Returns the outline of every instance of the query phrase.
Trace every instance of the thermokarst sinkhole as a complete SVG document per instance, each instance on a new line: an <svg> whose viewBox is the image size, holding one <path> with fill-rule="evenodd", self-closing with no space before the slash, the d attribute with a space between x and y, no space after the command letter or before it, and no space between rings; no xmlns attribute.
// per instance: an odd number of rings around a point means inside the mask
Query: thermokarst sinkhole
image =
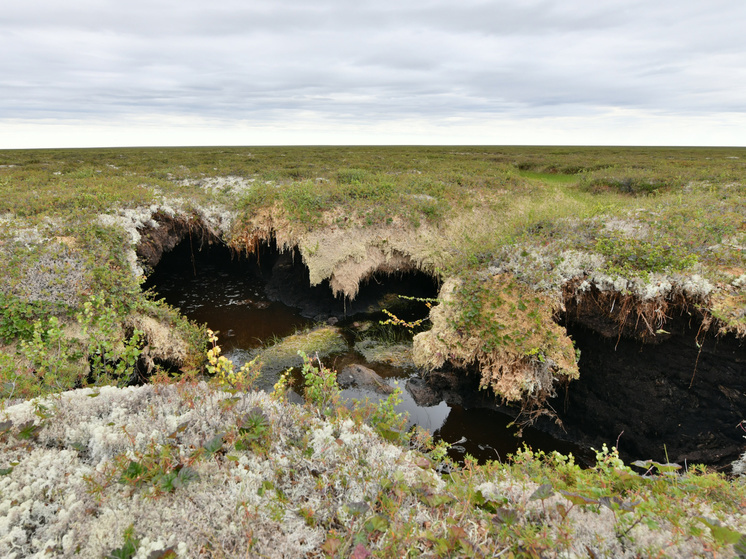
<svg viewBox="0 0 746 559"><path fill-rule="evenodd" d="M535 449L587 455L581 448L532 428L524 429L522 438L515 437L516 429L508 426L513 418L497 409L495 398L482 393L464 394L450 390L433 398L431 389L422 397L423 384L405 349L411 342L411 336L404 327L381 326L380 322L388 317L381 310L386 309L407 320L423 318L428 312L426 304L398 297L436 298L439 286L436 279L426 273L415 271L393 274L375 274L361 286L357 297L352 301L334 297L327 281L311 288L308 270L297 251L280 252L274 243L263 243L256 252L247 257L234 253L219 243L198 248L187 237L161 257L142 288L150 289L189 318L219 332L219 342L226 356L239 366L262 351L262 375L257 384L269 391L286 367L299 365L295 349L314 349L292 346L290 352L274 352L266 348L281 346L283 338L332 324L340 337L321 362L337 371L341 382L346 366L363 365L381 376L386 387L374 390L363 383L343 389L343 398L379 400L396 385L402 387L402 402L397 410L408 413L410 425L418 424L452 445L451 456L460 460L466 452L480 460L504 458L525 443Z"/></svg>
<svg viewBox="0 0 746 559"><path fill-rule="evenodd" d="M364 283L354 301L334 297L327 282L311 288L308 271L297 251L280 252L273 242L262 244L252 256L240 256L218 242L200 249L187 238L161 257L144 287L149 288L190 318L219 332L221 348L239 366L262 351L263 375L258 382L259 389L270 389L285 368L299 365L298 348L313 354L317 348L306 338L291 336L296 333L331 331L333 339L323 338L327 348L319 350L324 364L340 373L340 381L350 375L342 374L348 366L363 365L381 376L386 386L345 384L344 398L379 399L397 382L402 388L402 403L398 410L407 412L411 421L453 445L451 456L459 460L467 452L481 460L502 458L526 444L535 449L575 454L581 464L592 462L590 447L617 446L626 461L651 459L659 461L700 462L724 468L744 451L742 421L746 415L746 352L743 341L730 334L721 337L702 329L702 316L690 307L672 305L662 339L644 343L631 332L621 332L599 297L583 306L568 300L567 309L559 318L580 351L580 379L558 389L557 397L549 402L561 424L543 416L519 438L509 425L517 412L501 405L494 396L478 389L478 374L447 370L430 372L425 383L404 349L411 340L405 328L381 327L384 308L410 321L427 315L426 305L398 297L436 298L438 282L425 272L413 271L395 274L375 274ZM275 350L285 344L288 351Z"/></svg>

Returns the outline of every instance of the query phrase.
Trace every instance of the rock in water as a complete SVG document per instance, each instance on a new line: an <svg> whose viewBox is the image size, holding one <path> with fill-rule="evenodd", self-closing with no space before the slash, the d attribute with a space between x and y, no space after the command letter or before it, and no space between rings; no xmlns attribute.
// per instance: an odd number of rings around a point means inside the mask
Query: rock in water
<svg viewBox="0 0 746 559"><path fill-rule="evenodd" d="M357 364L346 366L337 376L337 381L341 388L354 388L370 390L382 394L390 394L395 390L385 382L383 378L370 368Z"/></svg>
<svg viewBox="0 0 746 559"><path fill-rule="evenodd" d="M412 396L416 404L423 407L428 407L437 405L442 401L442 397L440 393L427 383L424 379L417 377L413 377L408 380L406 384L406 389Z"/></svg>

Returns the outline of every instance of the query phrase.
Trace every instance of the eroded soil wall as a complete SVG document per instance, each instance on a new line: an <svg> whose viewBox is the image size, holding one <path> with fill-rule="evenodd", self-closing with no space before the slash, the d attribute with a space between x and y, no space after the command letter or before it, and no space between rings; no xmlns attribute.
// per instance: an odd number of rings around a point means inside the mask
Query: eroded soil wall
<svg viewBox="0 0 746 559"><path fill-rule="evenodd" d="M560 436L598 449L604 442L610 446L617 443L622 454L628 459L646 459L697 462L725 465L743 453L745 433L738 425L746 416L746 344L731 335L718 337L700 332L700 322L684 314L668 322L665 328L672 334L658 344L645 344L637 340L603 336L576 322L567 324L568 332L580 350L580 378L561 390L551 403L563 422L566 432ZM548 421L542 420L542 427L557 431Z"/></svg>

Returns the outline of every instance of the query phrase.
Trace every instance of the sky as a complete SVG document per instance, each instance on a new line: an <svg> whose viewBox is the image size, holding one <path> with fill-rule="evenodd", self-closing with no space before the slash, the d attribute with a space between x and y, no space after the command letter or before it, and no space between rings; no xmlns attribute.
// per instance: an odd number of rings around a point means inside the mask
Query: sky
<svg viewBox="0 0 746 559"><path fill-rule="evenodd" d="M0 148L202 145L372 145L381 144L746 146L746 3L742 0L567 0L561 1L373 0L5 0L0 25Z"/></svg>

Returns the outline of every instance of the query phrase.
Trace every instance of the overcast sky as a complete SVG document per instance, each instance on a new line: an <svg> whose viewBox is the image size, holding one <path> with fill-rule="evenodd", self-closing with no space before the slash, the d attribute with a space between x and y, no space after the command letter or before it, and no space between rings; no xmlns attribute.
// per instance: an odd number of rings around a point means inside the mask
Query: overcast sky
<svg viewBox="0 0 746 559"><path fill-rule="evenodd" d="M164 145L377 144L529 144L746 145L746 3L742 0L567 0L563 1L375 0L5 0L0 23L0 148L86 146Z"/></svg>

